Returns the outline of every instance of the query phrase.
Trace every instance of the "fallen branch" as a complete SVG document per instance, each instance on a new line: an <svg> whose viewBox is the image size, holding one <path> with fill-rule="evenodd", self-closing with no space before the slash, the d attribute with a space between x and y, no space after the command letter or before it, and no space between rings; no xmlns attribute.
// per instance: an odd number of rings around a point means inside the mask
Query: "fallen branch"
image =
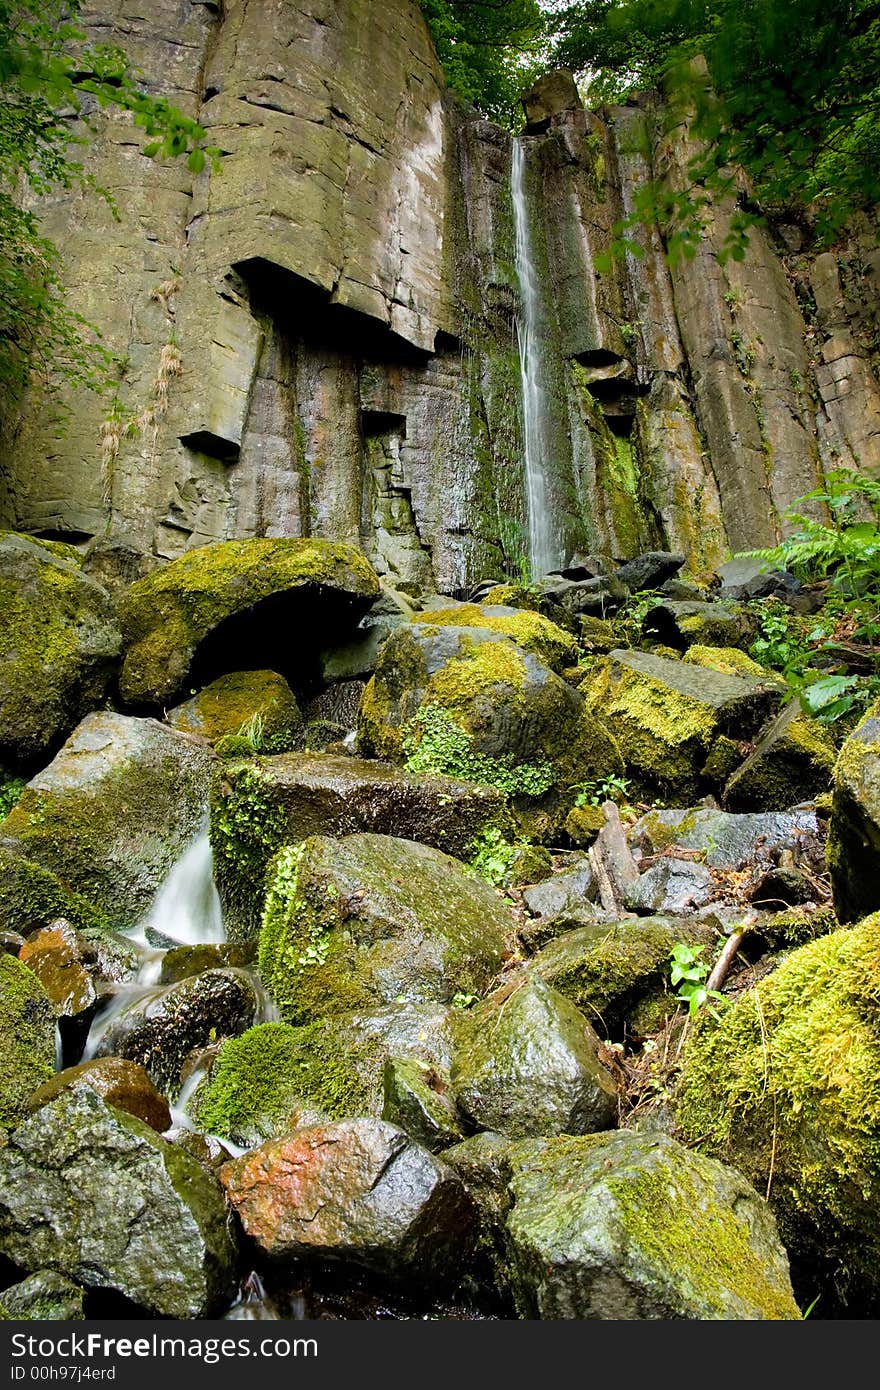
<svg viewBox="0 0 880 1390"><path fill-rule="evenodd" d="M744 939L752 929L753 924L756 919L756 914L751 914L742 923L739 929L730 934L718 959L706 982L706 990L719 990L727 975Z"/></svg>

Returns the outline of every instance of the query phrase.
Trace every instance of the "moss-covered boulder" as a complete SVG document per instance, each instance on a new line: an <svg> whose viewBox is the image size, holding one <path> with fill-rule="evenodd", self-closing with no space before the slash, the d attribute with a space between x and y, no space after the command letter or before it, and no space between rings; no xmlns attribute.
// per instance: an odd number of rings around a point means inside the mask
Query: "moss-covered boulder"
<svg viewBox="0 0 880 1390"><path fill-rule="evenodd" d="M14 957L4 954L0 956L0 1128L12 1128L27 1112L27 1101L32 1093L53 1075L55 1064L55 1011L45 990L35 974Z"/></svg>
<svg viewBox="0 0 880 1390"><path fill-rule="evenodd" d="M0 764L31 765L59 742L89 710L101 704L122 649L122 638L111 600L101 586L84 575L67 555L59 556L51 548L14 533L0 533Z"/></svg>
<svg viewBox="0 0 880 1390"><path fill-rule="evenodd" d="M550 669L558 673L566 667L576 663L578 655L578 644L573 636L537 612L496 604L463 603L446 609L432 609L417 619L421 626L436 625L476 628L497 632L508 637L525 651L531 652Z"/></svg>
<svg viewBox="0 0 880 1390"><path fill-rule="evenodd" d="M516 834L504 795L495 788L459 780L410 773L391 764L343 756L297 753L225 764L215 775L211 795L211 839L214 856L214 874L222 901L229 935L244 938L256 937L261 919L266 865L282 845L300 842L312 835L343 836L363 831L418 841L464 860L471 858L484 834L490 830L511 841Z"/></svg>
<svg viewBox="0 0 880 1390"><path fill-rule="evenodd" d="M138 1118L112 1108L90 1088L65 1091L18 1126L0 1155L0 1251L23 1269L54 1269L86 1287L116 1290L151 1315L179 1319L207 1318L222 1310L234 1288L235 1250L221 1189L203 1167L185 1151L165 1141Z"/></svg>
<svg viewBox="0 0 880 1390"><path fill-rule="evenodd" d="M302 733L303 718L296 700L286 680L275 672L268 670L234 672L220 677L184 703L168 711L166 718L172 728L202 737L214 744L227 737L241 737L253 752L282 753L292 748Z"/></svg>
<svg viewBox="0 0 880 1390"><path fill-rule="evenodd" d="M669 1015L677 1008L669 987L670 953L678 941L710 948L716 937L710 926L659 916L608 922L589 923L556 937L541 949L529 963L530 973L567 998L603 1030L602 1036L620 1037L632 1011L647 998L665 997Z"/></svg>
<svg viewBox="0 0 880 1390"><path fill-rule="evenodd" d="M687 1149L669 1137L620 1132L513 1145L506 1158L510 1171L504 1236L507 1272L519 1315L525 1318L607 1320L799 1320L801 1316L792 1292L787 1259L769 1207L739 1172Z"/></svg>
<svg viewBox="0 0 880 1390"><path fill-rule="evenodd" d="M768 670L742 650L720 646L707 646L696 644L686 650L681 659L685 664L699 666L706 669L749 680L778 685L783 691L787 689L785 680L779 673Z"/></svg>
<svg viewBox="0 0 880 1390"><path fill-rule="evenodd" d="M406 763L412 770L450 775L493 785L513 796L536 797L594 775L605 775L621 770L620 756L597 715L588 715L582 696L534 656L500 633L481 628L432 626L421 622L396 632L386 643L362 701L357 733L361 748L372 755Z"/></svg>
<svg viewBox="0 0 880 1390"><path fill-rule="evenodd" d="M673 600L655 606L647 614L643 624L643 633L670 647L683 650L694 645L737 648L746 647L753 641L757 628L757 621L747 608L732 602L677 601Z"/></svg>
<svg viewBox="0 0 880 1390"><path fill-rule="evenodd" d="M683 1068L677 1103L677 1122L685 1142L736 1166L769 1196L804 1297L822 1293L821 1310L826 1316L836 1308L850 1316L876 1316L880 1305L880 1232L876 1217L880 1193L880 916L874 916L851 928L841 929L795 950L777 969L726 1010L719 1024L708 1020L693 1034L683 1054Z"/></svg>
<svg viewBox="0 0 880 1390"><path fill-rule="evenodd" d="M460 1011L435 1005L392 1005L377 1011L339 1015L297 1028L283 1023L264 1023L223 1044L206 1081L190 1103L190 1114L201 1129L248 1147L323 1116L335 1119L358 1115L381 1116L385 1103L384 1080L386 1064L391 1057L407 1057L441 1073L449 1069L455 1035L461 1019Z"/></svg>
<svg viewBox="0 0 880 1390"><path fill-rule="evenodd" d="M435 1153L460 1142L464 1137L463 1121L449 1089L449 1078L430 1065L413 1058L393 1057L386 1062L383 1077L383 1101L382 1118L402 1129L416 1142Z"/></svg>
<svg viewBox="0 0 880 1390"><path fill-rule="evenodd" d="M29 1112L35 1111L56 1098L62 1091L88 1088L94 1091L114 1108L135 1115L159 1133L163 1133L171 1126L171 1115L167 1100L155 1087L143 1067L132 1061L116 1056L91 1059L56 1073L30 1096L27 1107Z"/></svg>
<svg viewBox="0 0 880 1390"><path fill-rule="evenodd" d="M205 819L214 755L203 741L167 728L158 722L107 712L87 716L50 764L29 782L3 827L8 846L62 878L74 890L90 899L114 925L128 927L143 914L168 872Z"/></svg>
<svg viewBox="0 0 880 1390"><path fill-rule="evenodd" d="M276 1263L310 1261L355 1266L396 1281L414 1279L448 1286L459 1279L475 1242L474 1209L455 1171L409 1139L403 1131L379 1119L357 1118L299 1130L222 1166L220 1179L248 1237Z"/></svg>
<svg viewBox="0 0 880 1390"><path fill-rule="evenodd" d="M482 994L497 971L513 937L514 918L492 889L451 857L416 842L393 837L362 834L336 839L318 836L280 850L268 870L266 903L260 935L259 966L263 981L286 1021L303 1024L327 1015L393 1003L450 1002L456 994Z"/></svg>
<svg viewBox="0 0 880 1390"><path fill-rule="evenodd" d="M75 892L57 875L23 855L15 843L3 837L0 841L0 930L26 933L37 927L46 926L58 919L67 920L79 930L93 938L103 936L110 931L110 919L86 898Z"/></svg>
<svg viewBox="0 0 880 1390"><path fill-rule="evenodd" d="M279 630L297 634L293 664L302 668L311 654L316 662L332 631L341 637L351 634L379 591L379 579L364 555L351 546L318 539L256 539L220 542L194 549L131 585L119 606L127 650L120 679L121 697L132 704L161 704L179 697L199 670L266 665L266 657L279 650Z"/></svg>
<svg viewBox="0 0 880 1390"><path fill-rule="evenodd" d="M799 702L794 700L761 736L753 751L731 776L724 789L722 800L725 807L734 812L784 809L812 799L830 788L837 751L826 727L800 710Z"/></svg>
<svg viewBox="0 0 880 1390"><path fill-rule="evenodd" d="M586 1018L564 997L536 978L487 1000L470 1012L458 1039L449 1076L458 1105L475 1127L519 1138L533 1135L580 1134L615 1127L617 1116L617 1088L613 1077L599 1057L600 1040Z"/></svg>
<svg viewBox="0 0 880 1390"><path fill-rule="evenodd" d="M0 1295L0 1310L7 1318L19 1320L38 1320L80 1321L85 1319L83 1289L59 1273L49 1270L39 1270L18 1283L4 1289Z"/></svg>
<svg viewBox="0 0 880 1390"><path fill-rule="evenodd" d="M756 733L779 706L781 696L778 688L647 653L619 649L595 662L579 688L593 717L602 719L616 741L628 776L642 793L691 801L710 790L719 790L721 783L709 761L720 735L741 741Z"/></svg>
<svg viewBox="0 0 880 1390"><path fill-rule="evenodd" d="M855 731L842 745L834 768L832 811L829 828L827 855L832 885L835 910L840 921L847 922L880 909L880 701L872 706Z"/></svg>

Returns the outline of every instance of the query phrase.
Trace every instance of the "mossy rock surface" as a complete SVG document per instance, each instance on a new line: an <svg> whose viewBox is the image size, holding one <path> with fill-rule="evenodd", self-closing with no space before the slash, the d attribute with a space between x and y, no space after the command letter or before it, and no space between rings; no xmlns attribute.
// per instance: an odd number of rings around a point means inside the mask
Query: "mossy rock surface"
<svg viewBox="0 0 880 1390"><path fill-rule="evenodd" d="M11 1128L27 1113L27 1103L31 1094L51 1077L55 1068L55 1010L39 979L28 967L12 956L4 954L0 956L0 1127Z"/></svg>
<svg viewBox="0 0 880 1390"><path fill-rule="evenodd" d="M30 781L2 827L10 848L58 876L76 892L88 898L116 927L129 927L141 917L175 861L197 833L207 811L208 787L215 758L205 742L172 730L152 719L137 719L110 712L86 716L49 766Z"/></svg>
<svg viewBox="0 0 880 1390"><path fill-rule="evenodd" d="M21 1268L54 1269L86 1287L116 1290L152 1316L185 1319L212 1317L228 1305L235 1283L236 1255L223 1197L216 1180L188 1153L164 1140L142 1121L110 1106L90 1088L64 1091L18 1126L0 1154L0 1249Z"/></svg>
<svg viewBox="0 0 880 1390"><path fill-rule="evenodd" d="M842 745L834 768L832 812L829 827L827 858L831 877L835 910L840 920L846 923L880 908L880 701L868 711L855 732Z"/></svg>
<svg viewBox="0 0 880 1390"><path fill-rule="evenodd" d="M779 673L763 667L745 652L734 647L712 646L693 644L683 655L681 659L686 664L699 666L703 668L740 678L778 685L782 690L786 690L786 683Z"/></svg>
<svg viewBox="0 0 880 1390"><path fill-rule="evenodd" d="M4 1289L0 1295L0 1308L9 1319L31 1321L57 1320L62 1321L81 1321L85 1319L83 1289L59 1273L49 1270L39 1270L20 1282Z"/></svg>
<svg viewBox="0 0 880 1390"><path fill-rule="evenodd" d="M487 830L513 841L516 829L504 796L497 789L451 778L419 775L382 762L329 754L295 753L226 764L215 774L211 796L211 839L214 856L214 873L224 909L228 934L237 938L256 938L262 915L266 867L273 854L285 844L297 843L313 835L343 836L363 831L415 840L467 861Z"/></svg>
<svg viewBox="0 0 880 1390"><path fill-rule="evenodd" d="M393 1005L379 1011L338 1015L300 1028L277 1022L258 1025L223 1044L206 1083L197 1091L190 1109L198 1127L246 1147L283 1134L298 1124L312 1122L315 1116L338 1118L360 1115L381 1116L384 1106L384 1072L391 1056L405 1056L443 1072L448 1069L456 1030L460 1024L460 1012L433 1005Z"/></svg>
<svg viewBox="0 0 880 1390"><path fill-rule="evenodd" d="M251 747L245 750L269 754L286 752L294 746L303 729L303 717L293 694L285 678L270 670L234 672L220 677L184 703L170 710L166 717L170 726L180 731L201 736L214 744L226 736L241 736Z"/></svg>
<svg viewBox="0 0 880 1390"><path fill-rule="evenodd" d="M200 647L210 635L228 651L231 643L253 647L255 639L265 637L267 655L274 630L276 647L278 624L292 624L302 643L308 631L313 634L315 654L333 629L340 636L351 634L379 592L379 579L364 555L352 546L318 539L253 539L217 543L195 549L132 584L119 607L127 649L120 679L121 697L132 704L157 704L178 698L189 682L190 671ZM235 619L241 620L233 630L222 626Z"/></svg>
<svg viewBox="0 0 880 1390"><path fill-rule="evenodd" d="M411 1058L389 1058L385 1065L383 1080L384 1089L382 1118L404 1130L414 1140L435 1154L464 1139L463 1122L449 1090L449 1078L427 1064Z"/></svg>
<svg viewBox="0 0 880 1390"><path fill-rule="evenodd" d="M23 855L18 844L3 838L0 842L0 930L28 933L36 926L44 926L61 917L92 939L100 938L111 931L110 918L88 899L72 890L61 877Z"/></svg>
<svg viewBox="0 0 880 1390"><path fill-rule="evenodd" d="M830 788L837 754L834 743L826 727L801 711L798 700L794 700L761 737L749 757L734 772L724 788L723 803L730 811L768 811L791 807L810 800Z"/></svg>
<svg viewBox="0 0 880 1390"><path fill-rule="evenodd" d="M683 650L695 645L746 648L754 638L757 628L757 620L747 609L734 603L672 600L656 606L650 610L643 625L644 635L651 635L664 644Z"/></svg>
<svg viewBox="0 0 880 1390"><path fill-rule="evenodd" d="M769 856L784 850L796 850L807 837L815 839L822 833L815 812L809 809L774 812L731 813L699 806L691 808L666 808L648 812L635 823L628 835L630 844L645 854L655 854L674 847L701 852L701 861L710 867L727 870L739 870L760 851Z"/></svg>
<svg viewBox="0 0 880 1390"><path fill-rule="evenodd" d="M82 573L66 553L60 557L53 548L16 534L0 532L0 687L0 762L13 766L30 765L53 749L87 711L102 703L122 648L122 638L111 599L101 587Z"/></svg>
<svg viewBox="0 0 880 1390"><path fill-rule="evenodd" d="M721 1022L704 1021L686 1045L677 1103L677 1124L685 1141L740 1168L762 1191L767 1188L792 1264L810 1298L821 1291L823 1315L876 1316L880 1305L880 1236L876 1218L880 1188L880 919L876 914L852 928L840 929L795 950L778 968L724 1012Z"/></svg>
<svg viewBox="0 0 880 1390"><path fill-rule="evenodd" d="M534 656L500 633L484 629L419 623L395 633L385 645L361 704L357 735L362 749L375 756L405 762L412 770L445 774L491 784L515 797L536 798L590 776L619 772L623 766L616 748L597 715L588 713L581 695Z"/></svg>
<svg viewBox="0 0 880 1390"><path fill-rule="evenodd" d="M448 609L432 610L416 619L420 625L436 625L479 628L497 632L508 637L524 650L533 653L550 669L558 673L565 667L577 661L578 644L573 636L539 613L498 604L461 604Z"/></svg>
<svg viewBox="0 0 880 1390"><path fill-rule="evenodd" d="M604 1037L620 1035L631 1011L647 996L668 984L671 951L677 942L704 946L707 957L716 936L710 927L669 917L658 916L623 920L615 923L601 922L589 923L554 938L529 963L530 974L548 984L578 1007ZM672 1013L676 1006L670 991L667 1012Z"/></svg>
<svg viewBox="0 0 880 1390"><path fill-rule="evenodd" d="M644 794L691 800L711 789L720 789L706 768L719 734L744 739L757 732L780 705L780 691L760 683L697 667L644 652L618 649L605 658L597 659L579 688L592 715L602 719L617 743L627 774Z"/></svg>
<svg viewBox="0 0 880 1390"><path fill-rule="evenodd" d="M469 1013L454 1050L450 1078L457 1103L475 1127L519 1138L532 1135L579 1134L615 1127L617 1115L617 1089L613 1077L599 1057L600 1040L586 1018L565 998L539 979L524 980L513 992L486 1000Z"/></svg>
<svg viewBox="0 0 880 1390"><path fill-rule="evenodd" d="M303 1025L323 1016L403 1001L408 1003L451 1002L455 994L483 994L513 940L514 917L493 890L451 857L416 842L393 837L360 834L337 839L319 836L280 850L268 869L266 905L260 934L259 963L261 977L285 1020Z"/></svg>
<svg viewBox="0 0 880 1390"><path fill-rule="evenodd" d="M520 1317L545 1319L636 1320L799 1320L801 1315L792 1293L787 1258L769 1207L739 1172L687 1149L671 1138L622 1132L517 1144L507 1152L509 1209L504 1226L507 1272Z"/></svg>

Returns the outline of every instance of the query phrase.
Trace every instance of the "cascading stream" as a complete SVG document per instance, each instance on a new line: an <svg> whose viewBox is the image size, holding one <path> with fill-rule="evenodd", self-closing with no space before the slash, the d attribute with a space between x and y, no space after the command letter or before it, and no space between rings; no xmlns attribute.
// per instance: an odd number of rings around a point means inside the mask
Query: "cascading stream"
<svg viewBox="0 0 880 1390"><path fill-rule="evenodd" d="M520 290L520 312L516 320L521 374L524 464L525 471L530 573L533 580L561 567L564 561L561 542L554 525L553 509L547 475L548 450L547 435L548 397L543 378L540 323L540 288L535 261L526 194L526 144L521 138L512 142L511 191L515 232L515 261Z"/></svg>

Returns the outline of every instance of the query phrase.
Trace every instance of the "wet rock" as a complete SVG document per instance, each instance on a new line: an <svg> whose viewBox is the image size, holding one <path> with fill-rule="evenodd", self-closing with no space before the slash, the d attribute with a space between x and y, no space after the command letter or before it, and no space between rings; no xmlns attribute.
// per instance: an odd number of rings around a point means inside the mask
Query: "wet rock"
<svg viewBox="0 0 880 1390"><path fill-rule="evenodd" d="M19 957L39 978L55 1009L65 1052L71 1054L78 1048L80 1054L92 1018L100 999L97 971L97 952L84 941L69 923L62 919L32 935L23 946Z"/></svg>
<svg viewBox="0 0 880 1390"><path fill-rule="evenodd" d="M685 562L685 557L680 554L656 551L645 553L618 567L614 574L616 578L626 584L631 591L636 592L659 589L662 585L679 573Z"/></svg>
<svg viewBox="0 0 880 1390"><path fill-rule="evenodd" d="M515 830L502 791L447 777L420 776L384 763L355 758L299 752L224 766L215 777L211 801L211 838L214 855L214 874L223 904L228 932L238 938L257 936L262 909L266 867L273 854L284 845L298 843L313 835L344 836L364 831L418 841L462 859L469 859L480 836L491 826L514 838Z"/></svg>
<svg viewBox="0 0 880 1390"><path fill-rule="evenodd" d="M153 1316L183 1319L210 1317L231 1297L234 1285L235 1254L221 1189L192 1157L165 1141L139 1119L109 1107L92 1089L86 1088L65 1092L19 1125L0 1154L0 1250L22 1268L52 1269L88 1287L117 1290Z"/></svg>
<svg viewBox="0 0 880 1390"><path fill-rule="evenodd" d="M25 942L25 938L17 933L7 929L2 929L0 932L0 950L5 954L9 954L17 957L21 949Z"/></svg>
<svg viewBox="0 0 880 1390"><path fill-rule="evenodd" d="M158 1133L164 1133L171 1125L171 1115L167 1100L154 1086L145 1070L137 1063L120 1057L110 1056L89 1060L58 1072L30 1096L27 1108L31 1113L53 1100L64 1091L88 1088L94 1091L110 1106L136 1116Z"/></svg>
<svg viewBox="0 0 880 1390"><path fill-rule="evenodd" d="M800 1320L792 1291L787 1259L769 1208L739 1173L687 1149L669 1137L622 1132L519 1145L510 1152L509 1209L505 1222L506 1259L520 1317L547 1319L591 1319Z"/></svg>
<svg viewBox="0 0 880 1390"><path fill-rule="evenodd" d="M710 867L725 870L739 870L760 853L765 856L776 855L786 850L794 850L820 836L819 822L813 810L735 814L709 809L659 809L648 813L637 821L628 834L632 846L648 855L674 847L702 853L702 862Z"/></svg>
<svg viewBox="0 0 880 1390"><path fill-rule="evenodd" d="M576 911L596 897L598 890L589 860L585 856L581 861L526 889L523 893L523 902L528 911L535 917L554 917L566 912Z"/></svg>
<svg viewBox="0 0 880 1390"><path fill-rule="evenodd" d="M598 905L590 902L585 902L580 905L558 914L538 918L527 922L518 929L517 935L527 954L534 954L551 941L582 926L604 921L613 920L605 910Z"/></svg>
<svg viewBox="0 0 880 1390"><path fill-rule="evenodd" d="M298 1028L278 1023L261 1024L224 1043L203 1087L196 1092L189 1111L199 1128L247 1147L284 1134L301 1125L315 1123L315 1115L336 1119L359 1115L381 1116L384 1105L384 1072L389 1057L415 1059L440 1074L449 1070L455 1033L463 1017L461 1011L434 1005L392 1005L380 1010L339 1015Z"/></svg>
<svg viewBox="0 0 880 1390"><path fill-rule="evenodd" d="M56 874L27 858L13 841L3 838L0 842L0 929L19 932L24 937L60 918L70 921L77 929L88 932L91 939L100 939L110 932L109 919L89 900L76 893Z"/></svg>
<svg viewBox="0 0 880 1390"><path fill-rule="evenodd" d="M521 101L526 117L528 133L533 134L545 131L554 117L570 111L583 111L583 104L572 73L564 68L543 74L523 95Z"/></svg>
<svg viewBox="0 0 880 1390"><path fill-rule="evenodd" d="M256 942L241 943L201 943L190 946L175 946L167 950L162 958L158 984L173 984L209 970L231 968L246 968L256 962Z"/></svg>
<svg viewBox="0 0 880 1390"><path fill-rule="evenodd" d="M99 1057L117 1056L139 1063L146 1071L155 1085L167 1095L174 1097L179 1090L183 1063L193 1049L204 1047L217 1038L237 1035L255 1024L261 1005L253 981L244 970L210 970L135 1000L122 1012L112 1019L98 1042L95 1055Z"/></svg>
<svg viewBox="0 0 880 1390"><path fill-rule="evenodd" d="M29 1321L55 1320L66 1321L84 1321L83 1289L64 1276L52 1270L38 1270L19 1283L0 1291L0 1312L8 1318Z"/></svg>
<svg viewBox="0 0 880 1390"><path fill-rule="evenodd" d="M55 1013L51 1002L37 976L17 959L4 953L0 958L0 1127L11 1127L26 1113L28 1096L51 1077L55 1063Z"/></svg>
<svg viewBox="0 0 880 1390"><path fill-rule="evenodd" d="M385 1065L382 1118L402 1129L415 1141L432 1152L437 1153L462 1140L464 1136L462 1122L448 1088L448 1080L427 1064L408 1058L389 1058Z"/></svg>
<svg viewBox="0 0 880 1390"><path fill-rule="evenodd" d="M272 1142L224 1166L220 1178L247 1235L274 1260L303 1260L341 1262L368 1269L391 1279L417 1278L439 1284L457 1280L473 1246L473 1207L457 1175L395 1127L381 1120L354 1119L304 1130Z"/></svg>
<svg viewBox="0 0 880 1390"><path fill-rule="evenodd" d="M828 840L828 862L831 878L835 910L841 922L847 922L880 908L880 705L875 704L841 748L834 770L834 789Z"/></svg>
<svg viewBox="0 0 880 1390"><path fill-rule="evenodd" d="M556 786L567 786L600 770L604 774L620 764L612 743L597 720L586 716L582 695L533 656L499 633L479 628L433 627L424 622L396 632L384 646L375 674L364 693L358 727L361 750L394 761L406 761L411 770L456 776L493 785L513 795L539 798Z"/></svg>
<svg viewBox="0 0 880 1390"><path fill-rule="evenodd" d="M592 1027L572 1004L540 980L533 978L502 999L490 999L471 1012L454 1051L450 1075L457 1104L476 1126L516 1137L564 1133L579 1134L614 1126L617 1118L617 1090L613 1077L599 1058L600 1041Z"/></svg>
<svg viewBox="0 0 880 1390"><path fill-rule="evenodd" d="M790 952L778 966L723 1011L720 1021L691 1035L682 1054L682 1078L676 1092L676 1124L684 1141L741 1170L761 1191L768 1189L783 1240L810 1300L820 1293L823 1316L873 1317L880 1295L880 1236L875 1218L880 1192L880 1048L875 1002L880 995L880 916L874 914L854 927L830 932Z"/></svg>
<svg viewBox="0 0 880 1390"><path fill-rule="evenodd" d="M720 734L741 740L756 732L780 705L780 691L758 683L639 651L616 650L609 657L598 659L580 687L591 712L612 730L625 764L626 772L648 794L659 792L666 798L694 798L717 784L711 776L709 760Z"/></svg>
<svg viewBox="0 0 880 1390"><path fill-rule="evenodd" d="M89 710L102 701L121 651L122 640L111 600L99 584L82 573L72 559L22 535L0 531L0 651L4 652L0 680L0 764L32 764L59 742Z"/></svg>
<svg viewBox="0 0 880 1390"><path fill-rule="evenodd" d="M468 873L457 860L413 841L386 836L353 835L338 840L317 836L279 851L268 871L266 904L260 934L259 965L261 977L285 1020L298 1024L355 1008L371 1008L394 1002L450 1002L456 993L482 994L500 967L505 950L511 947L515 922L510 911L489 886Z"/></svg>
<svg viewBox="0 0 880 1390"><path fill-rule="evenodd" d="M120 613L127 647L119 685L123 699L136 705L174 701L191 681L191 670L198 656L201 669L209 670L231 651L239 655L241 666L264 666L266 654L277 649L276 634L281 626L297 630L302 664L307 656L309 633L317 670L317 648L326 644L330 631L340 636L351 634L379 591L379 580L365 556L353 547L324 540L258 538L222 542L196 548L132 585L121 602Z"/></svg>
<svg viewBox="0 0 880 1390"><path fill-rule="evenodd" d="M171 730L156 721L106 712L87 716L47 768L30 781L3 826L9 847L59 876L71 888L94 903L115 924L128 927L143 914L175 861L197 832L205 814L213 755L202 741Z"/></svg>
<svg viewBox="0 0 880 1390"><path fill-rule="evenodd" d="M654 636L661 643L682 650L696 644L736 647L746 647L754 639L757 628L756 619L749 611L733 603L668 600L652 608L646 616L642 628L644 635Z"/></svg>
<svg viewBox="0 0 880 1390"><path fill-rule="evenodd" d="M577 580L572 580L550 575L539 581L535 586L539 599L540 611L560 622L562 618L556 616L559 611L571 620L591 617L603 619L623 606L631 595L629 587L613 575Z"/></svg>
<svg viewBox="0 0 880 1390"><path fill-rule="evenodd" d="M630 910L645 914L669 913L684 914L705 905L713 896L715 885L708 867L697 862L680 860L670 857L661 860L644 871L632 885L628 886L623 895L624 905Z"/></svg>
<svg viewBox="0 0 880 1390"><path fill-rule="evenodd" d="M798 701L793 699L761 737L749 757L738 767L725 786L722 800L726 809L736 812L767 811L794 806L809 801L830 787L836 758L836 749L827 729L817 720L810 718L801 711Z"/></svg>
<svg viewBox="0 0 880 1390"><path fill-rule="evenodd" d="M602 1020L603 1036L614 1036L620 1033L629 1014L641 1000L668 985L670 954L676 942L708 945L716 939L711 927L672 918L646 917L612 923L604 922L588 923L550 941L529 963L529 971L568 999L589 1018ZM669 1009L675 1008L670 994Z"/></svg>
<svg viewBox="0 0 880 1390"><path fill-rule="evenodd" d="M166 717L170 726L182 732L199 735L215 745L227 736L239 737L251 745L249 751L269 754L285 752L294 746L303 729L302 714L287 681L273 670L235 672L220 677L184 703L169 710Z"/></svg>

